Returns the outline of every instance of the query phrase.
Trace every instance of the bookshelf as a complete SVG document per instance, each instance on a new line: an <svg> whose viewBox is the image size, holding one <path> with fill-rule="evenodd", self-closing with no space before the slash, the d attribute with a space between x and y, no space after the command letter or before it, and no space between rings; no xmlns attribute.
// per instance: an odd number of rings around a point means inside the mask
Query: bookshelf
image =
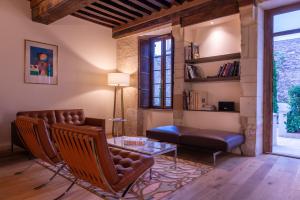
<svg viewBox="0 0 300 200"><path fill-rule="evenodd" d="M183 77L184 81L183 88L183 124L187 126L208 129L213 129L239 131L241 126L240 119L240 110L242 92L240 71L241 69L241 38L240 15L234 15L222 19L214 20L214 25L210 21L192 26L188 26L184 28L184 58ZM234 111L219 111L219 102L234 102ZM231 34L227 34L229 30Z"/></svg>
<svg viewBox="0 0 300 200"><path fill-rule="evenodd" d="M215 110L211 111L205 110L196 110L190 109L186 110L186 109L183 111L189 111L194 112L192 111L197 112L202 112L217 113L237 113L237 114L241 112L239 111L221 111Z"/></svg>
<svg viewBox="0 0 300 200"><path fill-rule="evenodd" d="M228 54L206 57L198 58L189 60L185 60L185 66L184 81L192 84L192 89L187 91L188 93L184 102L188 102L184 107L184 111L206 112L215 113L222 113L225 111L211 110L202 110L198 107L200 103L204 96L199 95L200 91L204 90L208 91L209 95L216 95L212 93L217 92L213 88L217 87L215 86L209 87L206 85L200 86L201 90L197 90L200 88L193 84L196 83L203 83L226 82L240 82L240 63L241 53L231 53L233 54ZM237 102L235 97L233 100L228 100L237 103L235 111L225 112L230 114L241 113L238 111L239 101ZM204 104L209 105L214 105L216 109L217 102L211 103L207 103L208 96L206 95ZM191 69L193 71L198 71L194 73L199 75L199 70L201 71L201 75L194 77L189 74ZM226 84L226 86L221 88L231 89L235 87ZM188 64L192 66L188 70ZM224 98L219 96L218 99L222 99ZM218 72L217 75L214 73ZM221 73L226 72L223 74Z"/></svg>
<svg viewBox="0 0 300 200"><path fill-rule="evenodd" d="M240 76L231 76L229 77L222 77L206 78L201 78L189 79L185 79L185 82L212 82L227 81L240 81Z"/></svg>
<svg viewBox="0 0 300 200"><path fill-rule="evenodd" d="M197 64L202 63L213 62L229 60L239 59L241 58L241 54L239 53L235 53L231 54L228 54L216 56L206 57L189 60L186 60L185 63L188 64Z"/></svg>

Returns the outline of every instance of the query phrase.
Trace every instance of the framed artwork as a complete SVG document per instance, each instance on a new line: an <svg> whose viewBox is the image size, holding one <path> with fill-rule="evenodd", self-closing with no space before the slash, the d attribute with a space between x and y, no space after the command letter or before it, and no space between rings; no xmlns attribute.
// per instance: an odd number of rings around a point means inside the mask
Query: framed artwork
<svg viewBox="0 0 300 200"><path fill-rule="evenodd" d="M25 83L39 84L43 84L58 85L58 46L44 43L37 42L35 41L25 40Z"/></svg>

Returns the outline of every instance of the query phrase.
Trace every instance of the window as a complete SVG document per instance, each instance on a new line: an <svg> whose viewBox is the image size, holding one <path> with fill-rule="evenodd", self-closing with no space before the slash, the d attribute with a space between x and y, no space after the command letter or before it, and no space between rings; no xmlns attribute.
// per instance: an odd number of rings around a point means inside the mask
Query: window
<svg viewBox="0 0 300 200"><path fill-rule="evenodd" d="M173 40L171 35L164 35L162 36L154 37L140 40L140 58L139 97L139 102L140 107L145 108L171 109L173 104Z"/></svg>

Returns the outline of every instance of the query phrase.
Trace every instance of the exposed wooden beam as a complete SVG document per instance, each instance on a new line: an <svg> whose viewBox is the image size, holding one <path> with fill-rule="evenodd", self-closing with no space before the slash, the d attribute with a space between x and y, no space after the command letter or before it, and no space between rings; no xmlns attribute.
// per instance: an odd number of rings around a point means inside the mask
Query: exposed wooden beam
<svg viewBox="0 0 300 200"><path fill-rule="evenodd" d="M105 6L109 8L113 11L117 11L125 14L130 16L134 18L141 17L143 17L143 15L139 13L122 6L116 3L109 0L100 0L96 2L99 4Z"/></svg>
<svg viewBox="0 0 300 200"><path fill-rule="evenodd" d="M31 0L32 16L32 20L38 22L45 24L49 24L58 20L77 11L78 10L94 2L96 0L33 0L32 2Z"/></svg>
<svg viewBox="0 0 300 200"><path fill-rule="evenodd" d="M75 12L77 13L73 13L72 16L74 16L84 20L89 21L93 23L95 23L106 27L113 28L114 26L110 24L103 22L102 22L98 20L96 20L92 18L82 14Z"/></svg>
<svg viewBox="0 0 300 200"><path fill-rule="evenodd" d="M110 0L116 4L120 4L119 5L124 7L130 10L134 10L132 11L139 13L144 16L145 15L150 15L151 13L151 11L150 11L138 6L135 4L127 0Z"/></svg>
<svg viewBox="0 0 300 200"><path fill-rule="evenodd" d="M148 10L152 12L158 11L156 9L148 5L143 2L141 2L137 0L127 0L130 2L135 4Z"/></svg>
<svg viewBox="0 0 300 200"><path fill-rule="evenodd" d="M227 16L239 13L239 6L237 1L235 0L221 0L223 1L217 0L213 0L211 1L206 3L201 7L197 9L191 9L188 13L186 12L181 14L181 24L183 27L186 26L211 20L218 18Z"/></svg>
<svg viewBox="0 0 300 200"><path fill-rule="evenodd" d="M96 13L100 15L101 16L113 19L121 23L127 23L128 21L125 17L125 19L121 17L118 17L110 13L104 12L103 13L100 9L96 9L91 6L88 6L84 8L84 10L88 10L94 13Z"/></svg>
<svg viewBox="0 0 300 200"><path fill-rule="evenodd" d="M135 0L147 6L151 7L157 11L160 11L161 9L161 7L154 4L146 0Z"/></svg>
<svg viewBox="0 0 300 200"><path fill-rule="evenodd" d="M125 25L120 26L122 27L117 27L113 29L113 36L114 38L118 38L126 36L131 34L140 32L152 28L169 23L171 23L172 18L178 18L179 15L180 17L180 12L184 12L187 13L192 9L196 9L202 6L204 4L202 3L210 2L210 0L193 0L195 1L186 2L181 5L170 7L172 8L161 10L160 12L156 12L149 16L146 16L140 19L138 19Z"/></svg>
<svg viewBox="0 0 300 200"><path fill-rule="evenodd" d="M237 0L240 7L245 6L252 4L256 5L256 0Z"/></svg>
<svg viewBox="0 0 300 200"><path fill-rule="evenodd" d="M255 3L253 0L196 0L192 1L186 1L181 5L174 6L168 9L161 10L160 12L156 12L149 16L144 17L133 21L113 29L113 38L119 38L144 31L163 25L176 21L175 25L179 23L183 26L186 26L226 16L238 13L239 11L239 6L243 6Z"/></svg>
<svg viewBox="0 0 300 200"><path fill-rule="evenodd" d="M124 3L134 8L150 15L150 13L151 15L153 11L150 7L149 9L148 6L144 6L144 3L141 7L141 3L140 5L139 2L135 0L119 0L119 1Z"/></svg>
<svg viewBox="0 0 300 200"><path fill-rule="evenodd" d="M91 18L99 21L104 22L113 26L118 26L122 25L120 23L115 21L111 19L108 19L104 17L94 14L89 11L84 10L80 10L75 13L77 13L87 16Z"/></svg>
<svg viewBox="0 0 300 200"><path fill-rule="evenodd" d="M170 8L171 6L171 5L168 1L162 0L146 0L153 4L159 7L164 8Z"/></svg>
<svg viewBox="0 0 300 200"><path fill-rule="evenodd" d="M94 4L88 6L89 8L93 8L94 9L102 12L113 16L116 17L120 18L127 21L130 20L134 20L135 18L124 14L117 11L114 11L109 8L96 3L92 3Z"/></svg>

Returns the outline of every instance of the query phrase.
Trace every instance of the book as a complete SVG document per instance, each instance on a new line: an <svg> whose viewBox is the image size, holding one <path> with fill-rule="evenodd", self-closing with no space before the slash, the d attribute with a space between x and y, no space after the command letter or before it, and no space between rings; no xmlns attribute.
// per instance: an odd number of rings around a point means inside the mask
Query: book
<svg viewBox="0 0 300 200"><path fill-rule="evenodd" d="M192 42L188 44L188 45L184 47L185 51L185 60L191 60L196 59L200 57L199 49L199 45L196 44Z"/></svg>
<svg viewBox="0 0 300 200"><path fill-rule="evenodd" d="M201 91L187 90L183 92L183 98L184 105L183 103L184 109L185 110L200 110L207 105L207 92Z"/></svg>
<svg viewBox="0 0 300 200"><path fill-rule="evenodd" d="M186 64L185 71L186 75L185 75L187 79L192 79L199 78L200 76L198 70L199 69L195 66Z"/></svg>
<svg viewBox="0 0 300 200"><path fill-rule="evenodd" d="M214 77L226 77L239 76L240 74L240 66L239 61L235 61L231 63L226 63L220 66L216 76ZM215 76L210 76L213 77Z"/></svg>

